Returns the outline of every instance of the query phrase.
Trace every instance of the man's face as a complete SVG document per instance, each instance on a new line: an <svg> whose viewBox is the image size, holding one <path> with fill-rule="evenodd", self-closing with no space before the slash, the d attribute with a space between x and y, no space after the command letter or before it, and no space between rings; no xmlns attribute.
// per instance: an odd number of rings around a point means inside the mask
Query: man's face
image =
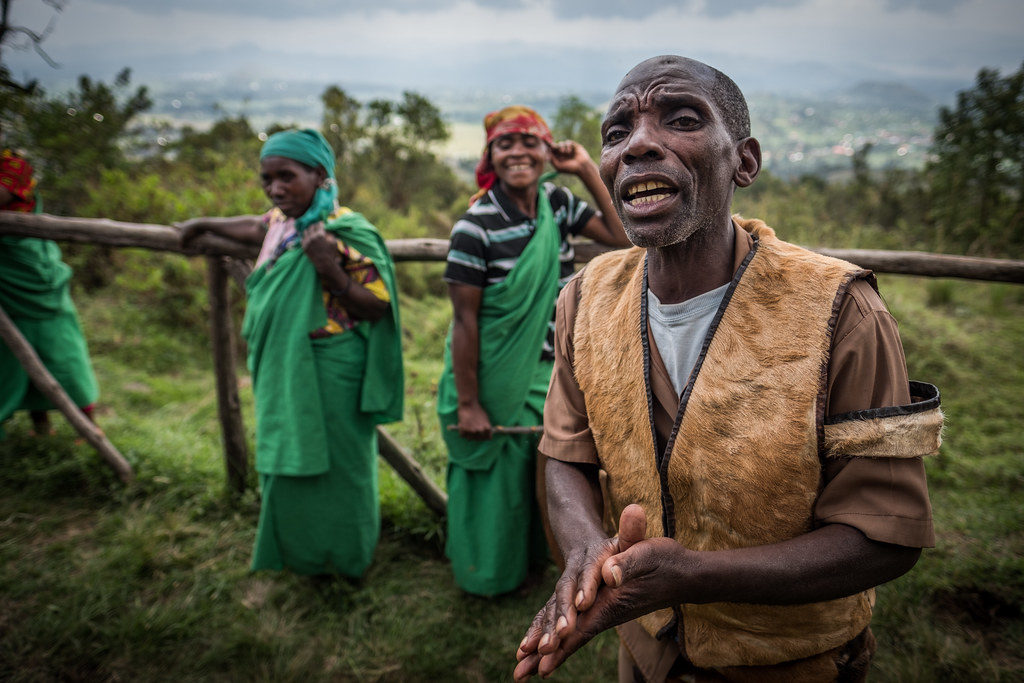
<svg viewBox="0 0 1024 683"><path fill-rule="evenodd" d="M700 68L681 63L659 63L639 66L625 78L612 101L602 126L602 146L600 173L631 241L641 247L663 247L683 242L696 233L729 218L733 177L738 161L736 146L711 95L712 76Z"/></svg>

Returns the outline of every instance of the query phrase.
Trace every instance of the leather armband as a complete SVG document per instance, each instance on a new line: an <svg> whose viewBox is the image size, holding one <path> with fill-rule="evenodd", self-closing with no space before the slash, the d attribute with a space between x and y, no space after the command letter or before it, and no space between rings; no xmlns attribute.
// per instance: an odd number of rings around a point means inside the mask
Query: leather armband
<svg viewBox="0 0 1024 683"><path fill-rule="evenodd" d="M826 457L833 458L845 457L912 458L938 454L940 445L943 420L938 389L930 384L911 381L910 385L911 403L907 405L855 411L829 417L824 422L824 452Z"/></svg>

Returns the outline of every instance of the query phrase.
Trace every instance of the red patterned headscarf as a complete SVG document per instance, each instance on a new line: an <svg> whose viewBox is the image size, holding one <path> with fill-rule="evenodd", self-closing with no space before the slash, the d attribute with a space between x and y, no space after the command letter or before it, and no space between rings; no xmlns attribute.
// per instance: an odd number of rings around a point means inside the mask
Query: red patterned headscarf
<svg viewBox="0 0 1024 683"><path fill-rule="evenodd" d="M5 149L0 156L0 184L12 194L14 199L2 208L5 210L27 212L33 212L36 203L33 191L36 183L32 176L32 168L28 162L14 154L9 150Z"/></svg>
<svg viewBox="0 0 1024 683"><path fill-rule="evenodd" d="M472 205L492 187L496 181L496 176L490 157L490 145L497 137L516 133L536 136L550 145L554 143L549 127L542 117L533 109L524 105L514 105L489 113L484 120L486 141L481 158L476 167L476 178L479 189L471 198L469 203Z"/></svg>

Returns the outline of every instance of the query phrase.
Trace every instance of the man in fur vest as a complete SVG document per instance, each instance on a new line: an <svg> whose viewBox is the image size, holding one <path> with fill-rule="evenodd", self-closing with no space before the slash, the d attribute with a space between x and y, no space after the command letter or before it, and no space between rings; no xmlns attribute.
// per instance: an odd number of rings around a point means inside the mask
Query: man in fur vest
<svg viewBox="0 0 1024 683"><path fill-rule="evenodd" d="M540 449L549 459L546 471L551 525L567 561L564 573L520 645L515 677L547 676L590 638L614 625L620 636L620 681L862 681L876 646L869 627L876 586L906 573L934 538L922 457L937 452L942 419L936 388L908 380L900 338L867 270L784 243L762 222L729 215L733 192L754 182L762 164L759 143L750 136L748 106L733 80L701 62L665 55L638 64L620 83L603 123L600 170L634 248L595 258L563 291L558 302L555 361Z"/></svg>

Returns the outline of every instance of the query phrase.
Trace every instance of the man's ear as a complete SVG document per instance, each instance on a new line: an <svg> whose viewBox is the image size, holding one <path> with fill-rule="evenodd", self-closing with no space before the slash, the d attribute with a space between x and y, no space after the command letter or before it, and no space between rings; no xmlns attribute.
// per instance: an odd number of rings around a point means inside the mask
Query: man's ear
<svg viewBox="0 0 1024 683"><path fill-rule="evenodd" d="M747 187L753 183L760 171L762 162L760 145L756 138L748 137L736 143L739 161L733 176L733 180L738 187Z"/></svg>

